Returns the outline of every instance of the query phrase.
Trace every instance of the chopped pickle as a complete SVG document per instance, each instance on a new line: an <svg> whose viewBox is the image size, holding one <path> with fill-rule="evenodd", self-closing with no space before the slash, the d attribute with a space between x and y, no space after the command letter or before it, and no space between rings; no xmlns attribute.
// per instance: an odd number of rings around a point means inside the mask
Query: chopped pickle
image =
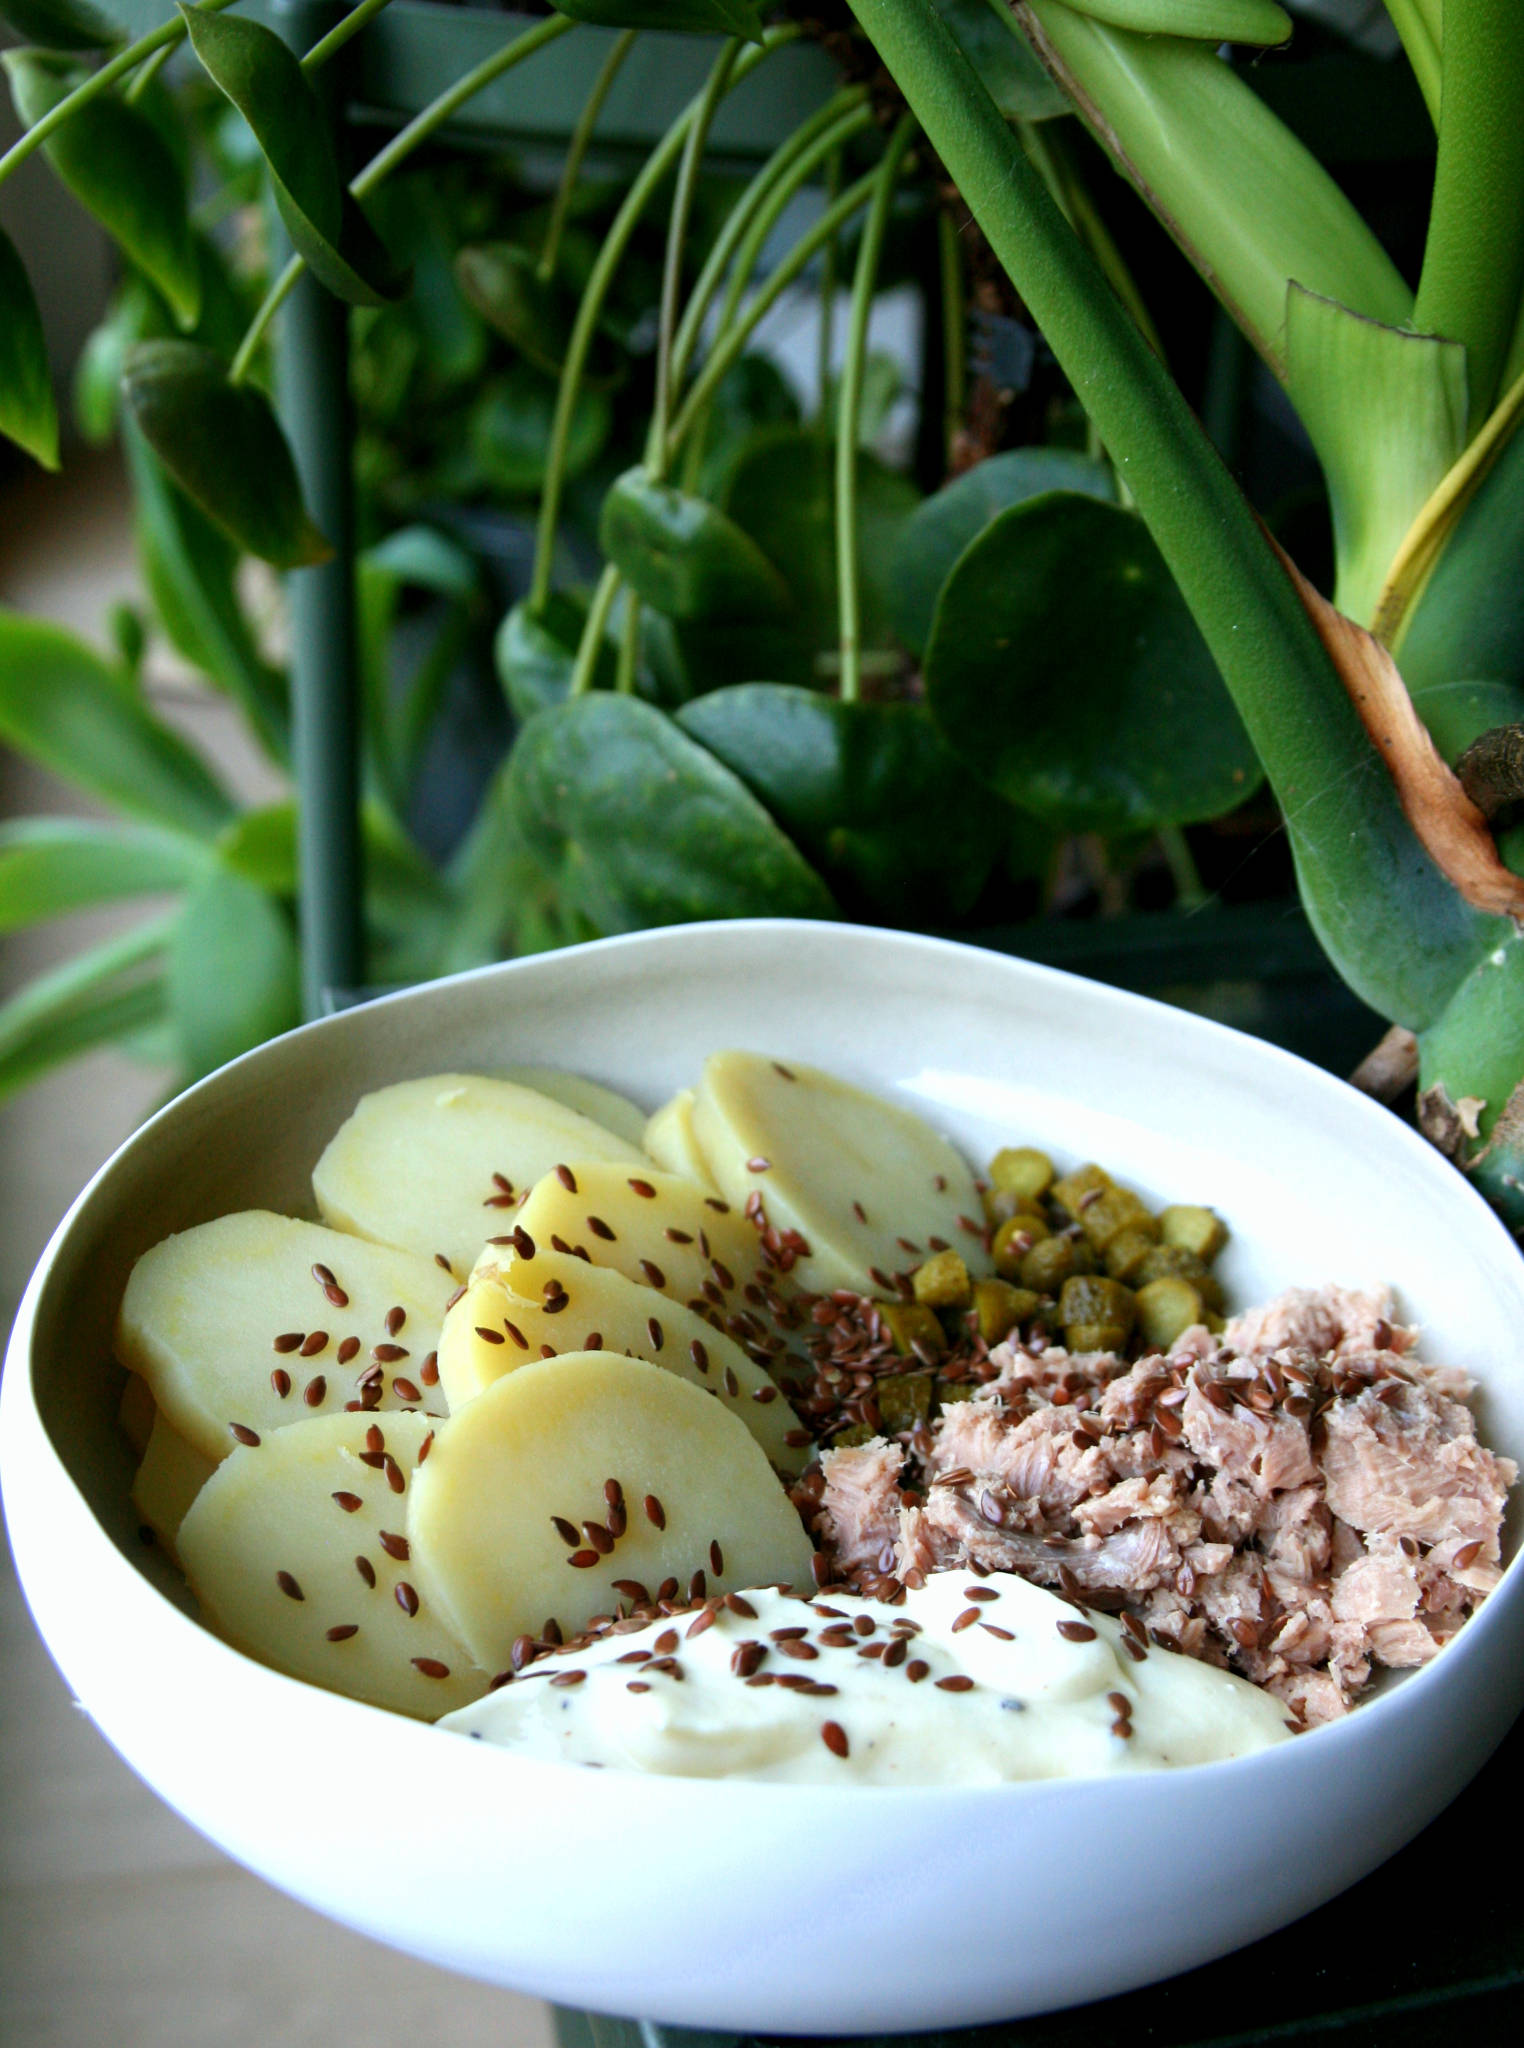
<svg viewBox="0 0 1524 2048"><path fill-rule="evenodd" d="M863 1422L857 1422L830 1438L828 1448L835 1449L860 1447L874 1440L877 1434L869 1425Z"/></svg>
<svg viewBox="0 0 1524 2048"><path fill-rule="evenodd" d="M1157 1232L1150 1234L1145 1229L1130 1227L1121 1231L1105 1247L1104 1262L1108 1276L1130 1285L1135 1284L1137 1270L1157 1245Z"/></svg>
<svg viewBox="0 0 1524 2048"><path fill-rule="evenodd" d="M989 1166L989 1177L994 1187L1004 1193L1033 1200L1045 1193L1053 1183L1055 1170L1051 1159L1036 1147L1004 1148L996 1154Z"/></svg>
<svg viewBox="0 0 1524 2048"><path fill-rule="evenodd" d="M1227 1231L1220 1219L1210 1208L1197 1205L1171 1205L1162 1211L1158 1220L1164 1244L1188 1250L1210 1265L1227 1241Z"/></svg>
<svg viewBox="0 0 1524 2048"><path fill-rule="evenodd" d="M1064 1347L1071 1353L1103 1352L1116 1353L1123 1349L1127 1341L1127 1333L1122 1325L1114 1323L1066 1325L1063 1330Z"/></svg>
<svg viewBox="0 0 1524 2048"><path fill-rule="evenodd" d="M875 1384L874 1395L879 1411L881 1434L896 1434L911 1430L929 1418L932 1389L930 1375L923 1373L886 1376Z"/></svg>
<svg viewBox="0 0 1524 2048"><path fill-rule="evenodd" d="M1093 1272L1094 1260L1087 1244L1066 1235L1056 1235L1045 1238L1034 1245L1021 1261L1017 1275L1022 1286L1041 1293L1056 1294L1070 1275Z"/></svg>
<svg viewBox="0 0 1524 2048"><path fill-rule="evenodd" d="M964 1260L956 1251L947 1250L937 1253L920 1265L911 1277L916 1302L934 1309L966 1309L970 1304L972 1296L970 1277Z"/></svg>
<svg viewBox="0 0 1524 2048"><path fill-rule="evenodd" d="M1051 1196L1072 1219L1079 1220L1087 1204L1114 1187L1110 1175L1093 1161L1054 1181L1050 1191Z"/></svg>
<svg viewBox="0 0 1524 2048"><path fill-rule="evenodd" d="M1034 1317L1041 1307L1041 1296L1033 1290L1016 1286L1002 1279L990 1279L976 1282L973 1289L973 1304L978 1334L988 1345L1000 1342L1022 1323Z"/></svg>
<svg viewBox="0 0 1524 2048"><path fill-rule="evenodd" d="M1153 1236L1158 1234L1160 1226L1141 1200L1129 1189L1113 1187L1101 1191L1094 1199L1083 1199L1078 1219L1087 1241L1099 1252L1104 1252L1114 1238L1126 1230Z"/></svg>
<svg viewBox="0 0 1524 2048"><path fill-rule="evenodd" d="M1019 1275L1023 1261L1038 1243L1050 1238L1053 1233L1045 1220L1023 1213L1010 1218L999 1226L992 1241L992 1254L997 1271L1002 1278L1014 1279Z"/></svg>
<svg viewBox="0 0 1524 2048"><path fill-rule="evenodd" d="M1164 1277L1179 1277L1188 1281L1197 1291L1205 1307L1220 1312L1225 1304L1221 1284L1197 1255L1181 1247L1164 1244L1153 1248L1136 1270L1135 1283L1139 1288Z"/></svg>
<svg viewBox="0 0 1524 2048"><path fill-rule="evenodd" d="M980 1196L982 1210L986 1223L993 1228L1015 1216L1022 1215L1046 1221L1040 1201L992 1186L982 1188Z"/></svg>
<svg viewBox="0 0 1524 2048"><path fill-rule="evenodd" d="M1115 1280L1099 1276L1074 1275L1064 1282L1059 1300L1058 1318L1071 1348L1117 1349L1126 1343L1135 1319L1135 1298L1130 1289ZM1079 1330L1117 1332L1103 1344L1091 1342L1077 1346L1073 1340L1074 1333Z"/></svg>
<svg viewBox="0 0 1524 2048"><path fill-rule="evenodd" d="M1144 1351L1167 1351L1189 1327L1204 1320L1204 1309L1200 1294L1189 1281L1178 1275L1166 1275L1141 1286L1136 1295L1137 1327Z"/></svg>
<svg viewBox="0 0 1524 2048"><path fill-rule="evenodd" d="M971 1400L980 1390L980 1383L971 1381L939 1382L937 1386L938 1407L942 1409Z"/></svg>
<svg viewBox="0 0 1524 2048"><path fill-rule="evenodd" d="M934 1356L946 1351L948 1342L946 1334L934 1311L922 1303L876 1300L874 1303L891 1338L895 1351L901 1355L910 1355L917 1346Z"/></svg>

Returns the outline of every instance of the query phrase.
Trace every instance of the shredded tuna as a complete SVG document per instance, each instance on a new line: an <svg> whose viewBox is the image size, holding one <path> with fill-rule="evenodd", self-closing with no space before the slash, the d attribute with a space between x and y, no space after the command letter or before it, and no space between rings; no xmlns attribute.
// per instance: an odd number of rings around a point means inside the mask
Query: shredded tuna
<svg viewBox="0 0 1524 2048"><path fill-rule="evenodd" d="M1293 1290L1234 1319L1217 1339L1200 1327L1130 1367L1115 1356L1003 1345L989 1354L997 1378L905 1441L877 1440L826 1455L817 1529L838 1573L860 1583L978 1565L1016 1571L1081 1603L1134 1614L1155 1642L1233 1669L1272 1690L1303 1723L1334 1719L1351 1705L1376 1665L1413 1666L1433 1657L1499 1578L1503 1501L1518 1469L1477 1442L1465 1375L1409 1357L1417 1333L1397 1323L1389 1296L1330 1287Z"/></svg>

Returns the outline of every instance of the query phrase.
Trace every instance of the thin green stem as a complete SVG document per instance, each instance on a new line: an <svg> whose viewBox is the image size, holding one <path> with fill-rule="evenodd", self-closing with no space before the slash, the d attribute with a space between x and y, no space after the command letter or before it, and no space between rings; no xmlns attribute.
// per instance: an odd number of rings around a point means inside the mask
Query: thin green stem
<svg viewBox="0 0 1524 2048"><path fill-rule="evenodd" d="M1176 888L1176 907L1184 912L1202 909L1210 899L1183 829L1177 826L1167 826L1159 829L1158 840Z"/></svg>
<svg viewBox="0 0 1524 2048"><path fill-rule="evenodd" d="M361 0L358 4L344 17L301 58L301 68L309 75L318 70L373 18L390 4L390 0Z"/></svg>
<svg viewBox="0 0 1524 2048"><path fill-rule="evenodd" d="M585 694L591 689L596 670L598 656L614 602L623 582L622 573L610 562L604 568L589 607L569 686L569 696L576 697Z"/></svg>
<svg viewBox="0 0 1524 2048"><path fill-rule="evenodd" d="M838 586L840 672L839 691L842 702L857 702L861 685L860 658L861 618L858 553L858 444L862 391L872 305L887 226L904 159L918 131L914 116L907 112L900 120L874 176L871 201L858 252L838 397L835 461L836 474L835 525Z"/></svg>
<svg viewBox="0 0 1524 2048"><path fill-rule="evenodd" d="M135 104L140 100L175 53L177 45L166 43L153 53L125 88L123 96L127 102Z"/></svg>
<svg viewBox="0 0 1524 2048"><path fill-rule="evenodd" d="M1134 279L1077 172L1063 137L1048 131L1050 125L1024 121L1018 124L1023 145L1048 185L1053 196L1138 325L1141 332L1161 361L1165 359L1164 347Z"/></svg>
<svg viewBox="0 0 1524 2048"><path fill-rule="evenodd" d="M702 97L696 95L651 151L607 231L581 299L563 365L548 447L536 534L535 558L528 602L532 611L541 610L550 594L554 552L572 420L589 351L608 291L635 229L660 182L675 163ZM749 47L736 63L731 79L732 90L776 49L797 38L798 28L790 24L768 31L761 44Z"/></svg>
<svg viewBox="0 0 1524 2048"><path fill-rule="evenodd" d="M1415 77L1436 127L1440 120L1442 80L1443 0L1386 0L1387 10L1402 42Z"/></svg>
<svg viewBox="0 0 1524 2048"><path fill-rule="evenodd" d="M472 69L454 86L424 109L381 150L351 183L350 191L358 201L371 193L382 180L474 96L514 66L570 30L575 24L567 17L552 15ZM294 254L268 289L243 338L231 364L228 380L235 385L245 381L265 332L306 267L303 257Z"/></svg>
<svg viewBox="0 0 1524 2048"><path fill-rule="evenodd" d="M640 32L627 29L614 41L607 54L572 131L553 202L537 270L540 278L548 283L555 272L569 208L595 127L613 85Z"/></svg>
<svg viewBox="0 0 1524 2048"><path fill-rule="evenodd" d="M158 51L176 46L187 35L184 20L177 16L127 46L93 73L18 138L0 159L0 183L66 123L73 115ZM198 0L203 12L215 13L235 4L235 0Z"/></svg>
<svg viewBox="0 0 1524 2048"><path fill-rule="evenodd" d="M833 235L822 251L817 338L817 379L820 414L824 417L832 377L835 335L835 313L840 255L839 238ZM840 147L831 150L826 162L825 197L828 206L840 196L843 161Z"/></svg>
<svg viewBox="0 0 1524 2048"><path fill-rule="evenodd" d="M1519 31L1518 0L1468 0L1446 11L1442 97L1434 194L1413 323L1417 331L1463 342L1467 350L1470 427L1475 431L1495 402L1524 282L1524 38Z"/></svg>
<svg viewBox="0 0 1524 2048"><path fill-rule="evenodd" d="M622 694L634 694L640 642L641 604L633 590L626 588L623 616L621 620L616 673L616 690Z"/></svg>
<svg viewBox="0 0 1524 2048"><path fill-rule="evenodd" d="M727 41L711 69L686 134L675 183L665 251L659 308L657 356L654 401L646 448L646 467L658 482L665 475L665 449L672 397L673 361L684 248L697 182L714 115L729 86L742 46L736 38Z"/></svg>
<svg viewBox="0 0 1524 2048"><path fill-rule="evenodd" d="M945 204L937 210L940 306L943 335L944 384L943 393L943 420L944 464L951 470L958 435L962 428L966 409L967 321L961 254L957 228Z"/></svg>
<svg viewBox="0 0 1524 2048"><path fill-rule="evenodd" d="M708 406L720 382L739 357L756 328L827 241L871 199L877 172L859 178L790 250L749 305L722 332L679 411L669 435L668 456L669 461Z"/></svg>

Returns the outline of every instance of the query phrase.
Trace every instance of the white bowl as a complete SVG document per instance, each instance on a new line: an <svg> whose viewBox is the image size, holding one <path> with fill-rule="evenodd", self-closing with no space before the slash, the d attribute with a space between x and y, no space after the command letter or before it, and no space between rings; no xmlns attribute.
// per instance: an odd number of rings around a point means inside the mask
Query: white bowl
<svg viewBox="0 0 1524 2048"><path fill-rule="evenodd" d="M854 927L763 922L674 928L526 960L409 992L304 1028L236 1062L175 1101L121 1149L77 1201L43 1257L15 1323L0 1409L0 1466L17 1565L39 1625L64 1673L105 1735L162 1797L235 1858L325 1914L415 1955L564 2004L706 2028L844 2033L982 2023L1100 1997L1185 1969L1276 1929L1355 1881L1413 1837L1475 1773L1524 1701L1524 1569L1519 1562L1451 1648L1338 1724L1236 1762L1133 1777L972 1790L797 1787L655 1778L526 1761L313 1689L251 1662L200 1628L172 1571L137 1539L108 1345L112 1316L133 1259L168 1232L242 1206L308 1211L311 1163L361 1091L411 1075L540 1061L576 1068L653 1106L694 1077L707 1051L738 1044L820 1065L917 1106L980 1163L998 1143L1034 1141L1071 1160L1096 1156L1151 1197L1210 1202L1233 1226L1223 1277L1240 1305L1294 1282L1395 1283L1404 1314L1426 1326L1426 1350L1476 1374L1485 1439L1524 1458L1524 1260L1483 1202L1415 1135L1363 1097L1295 1058L1202 1020L1053 971L949 944Z"/></svg>

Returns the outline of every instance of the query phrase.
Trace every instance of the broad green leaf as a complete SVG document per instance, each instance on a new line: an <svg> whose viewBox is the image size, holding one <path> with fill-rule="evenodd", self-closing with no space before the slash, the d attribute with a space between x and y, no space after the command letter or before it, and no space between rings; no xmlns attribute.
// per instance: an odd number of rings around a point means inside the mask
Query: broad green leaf
<svg viewBox="0 0 1524 2048"><path fill-rule="evenodd" d="M776 618L790 611L790 592L778 569L746 531L705 500L655 481L639 466L616 479L604 498L599 530L600 546L641 598L672 619L691 621Z"/></svg>
<svg viewBox="0 0 1524 2048"><path fill-rule="evenodd" d="M294 245L320 283L348 303L376 306L401 296L408 284L342 180L326 115L295 53L271 29L233 14L213 13L179 4L192 47L206 72L245 118L266 162L276 204Z"/></svg>
<svg viewBox="0 0 1524 2048"><path fill-rule="evenodd" d="M26 43L51 51L87 51L103 49L121 40L120 31L104 14L84 0L2 0L0 18Z"/></svg>
<svg viewBox="0 0 1524 2048"><path fill-rule="evenodd" d="M205 838L222 829L232 811L232 802L197 755L122 688L119 674L87 645L58 625L0 610L0 739L67 781L148 824Z"/></svg>
<svg viewBox="0 0 1524 2048"><path fill-rule="evenodd" d="M12 932L98 903L183 888L204 870L205 854L183 838L144 829L59 818L35 818L0 824L0 932Z"/></svg>
<svg viewBox="0 0 1524 2048"><path fill-rule="evenodd" d="M567 695L587 614L586 600L567 592L554 592L538 613L526 599L516 603L504 617L493 645L496 669L515 719L523 725L535 712L562 701ZM599 651L593 685L597 690L613 687L615 650L605 641Z"/></svg>
<svg viewBox="0 0 1524 2048"><path fill-rule="evenodd" d="M15 1092L55 1066L95 1046L155 1027L168 1013L162 959L175 920L164 918L146 921L33 979L0 1006L0 1098Z"/></svg>
<svg viewBox="0 0 1524 2048"><path fill-rule="evenodd" d="M1463 512L1415 606L1396 652L1402 672L1416 698L1459 677L1484 678L1524 688L1524 603L1518 602L1519 564L1524 558L1524 433L1516 432Z"/></svg>
<svg viewBox="0 0 1524 2048"><path fill-rule="evenodd" d="M183 328L193 325L200 309L201 279L183 180L169 150L151 121L138 108L105 93L84 104L42 147L61 182L103 226L127 256L159 289ZM3 57L19 118L30 128L89 74L64 60L35 50L10 50Z"/></svg>
<svg viewBox="0 0 1524 2048"><path fill-rule="evenodd" d="M288 759L289 705L285 676L264 659L237 592L238 551L222 530L213 524L169 477L138 429L129 425L124 438L133 485L134 523L140 562L160 625L174 648L241 706L267 752L279 763Z"/></svg>
<svg viewBox="0 0 1524 2048"><path fill-rule="evenodd" d="M1022 17L1043 56L1065 81L1082 116L1279 376L1283 373L1286 294L1289 281L1389 326L1400 327L1411 317L1413 296L1386 253L1329 175L1209 45L1168 36L1141 36L1088 19L1057 0L1028 0Z"/></svg>
<svg viewBox="0 0 1524 2048"><path fill-rule="evenodd" d="M362 553L357 564L361 578L383 579L397 586L425 589L444 597L471 598L479 587L476 563L470 552L434 527L417 523L396 529Z"/></svg>
<svg viewBox="0 0 1524 2048"><path fill-rule="evenodd" d="M1048 120L1071 112L1068 97L1049 76L1023 39L1014 35L1006 15L1005 0L995 7L990 0L933 0L955 40L978 72L1001 113L1011 120Z"/></svg>
<svg viewBox="0 0 1524 2048"><path fill-rule="evenodd" d="M1480 1187L1515 1227L1524 1226L1524 1181L1520 1175L1520 1133L1516 1121L1524 1100L1513 1100L1524 1078L1524 1041L1519 1020L1524 1014L1524 940L1514 931L1487 952L1460 986L1442 1016L1420 1036L1420 1090L1442 1087L1454 1105L1469 1097L1481 1103L1477 1124L1483 1145L1471 1148L1469 1166ZM1495 1149L1486 1150L1500 1117L1511 1102L1515 1128Z"/></svg>
<svg viewBox="0 0 1524 2048"><path fill-rule="evenodd" d="M709 404L703 438L704 447L698 488L700 494L715 503L723 503L734 466L747 453L758 430L769 428L794 428L801 423L799 396L771 358L752 351L741 356L721 380Z"/></svg>
<svg viewBox="0 0 1524 2048"><path fill-rule="evenodd" d="M582 935L562 926L556 913L555 884L531 855L517 823L509 790L510 755L492 777L467 837L452 861L448 876L456 904L440 949L438 972L456 972L501 958L509 950L525 953L546 950Z"/></svg>
<svg viewBox="0 0 1524 2048"><path fill-rule="evenodd" d="M827 887L739 779L660 712L634 698L596 692L542 711L525 726L509 758L507 793L513 819L537 865L554 886L558 911L604 934L705 919L768 915L828 918L836 908Z"/></svg>
<svg viewBox="0 0 1524 2048"><path fill-rule="evenodd" d="M434 917L448 908L450 892L443 880L380 805L365 801L360 814L364 854L367 914L378 930L391 933L421 919ZM297 806L289 800L243 812L217 840L217 857L229 873L273 896L295 902L300 888Z"/></svg>
<svg viewBox="0 0 1524 2048"><path fill-rule="evenodd" d="M515 495L537 494L544 482L556 401L556 388L539 372L525 364L512 364L483 390L471 414L469 431L472 451L486 479L496 490ZM587 387L578 393L566 449L565 474L570 479L585 473L603 452L613 426L612 404L606 390Z"/></svg>
<svg viewBox="0 0 1524 2048"><path fill-rule="evenodd" d="M1062 0L1072 11L1135 33L1197 39L1213 45L1230 42L1267 46L1279 45L1290 38L1294 26L1290 17L1274 0Z"/></svg>
<svg viewBox="0 0 1524 2048"><path fill-rule="evenodd" d="M1467 353L1459 344L1367 320L1292 283L1286 310L1286 386L1322 463L1331 498L1338 572L1334 603L1360 624L1371 625L1389 571L1414 519L1465 448L1467 436Z"/></svg>
<svg viewBox="0 0 1524 2048"><path fill-rule="evenodd" d="M951 745L971 770L1012 803L1071 830L1141 831L1213 817L1235 806L1258 785L1259 766L1205 645L1144 523L1133 514L1083 496L1054 493L1015 506L986 527L960 559L943 589L925 659L928 700Z"/></svg>
<svg viewBox="0 0 1524 2048"><path fill-rule="evenodd" d="M269 403L255 390L229 383L223 361L211 351L188 342L157 340L137 344L127 353L123 392L131 416L168 472L196 504L240 546L281 568L303 567L327 559L333 550L307 517L291 452Z"/></svg>
<svg viewBox="0 0 1524 2048"><path fill-rule="evenodd" d="M760 0L555 0L556 10L578 21L616 28L652 29L739 36L755 42L761 40Z"/></svg>
<svg viewBox="0 0 1524 2048"><path fill-rule="evenodd" d="M962 918L972 909L1007 837L1009 812L985 792L946 744L924 704L843 703L797 687L755 682L710 693L677 712L677 723L744 781L832 886L844 910L902 925Z"/></svg>
<svg viewBox="0 0 1524 2048"><path fill-rule="evenodd" d="M127 351L138 341L170 334L172 323L161 298L144 279L129 273L118 286L99 325L90 334L75 364L72 398L76 424L82 436L94 446L106 446L117 432L120 415L121 381Z"/></svg>
<svg viewBox="0 0 1524 2048"><path fill-rule="evenodd" d="M191 893L174 927L168 953L167 985L187 1073L197 1079L300 1022L299 969L296 942L288 914L262 888L223 868L213 869Z"/></svg>
<svg viewBox="0 0 1524 2048"><path fill-rule="evenodd" d="M46 343L41 316L26 269L10 237L0 228L0 431L47 469L58 468L58 420L48 369Z"/></svg>
<svg viewBox="0 0 1524 2048"><path fill-rule="evenodd" d="M505 242L463 247L455 256L455 276L467 301L496 332L542 371L559 376L575 313L559 280L541 278L535 258L525 248Z"/></svg>
<svg viewBox="0 0 1524 2048"><path fill-rule="evenodd" d="M1063 448L1018 448L986 458L919 505L900 531L887 582L890 616L901 639L917 654L924 652L940 590L960 555L990 521L1013 505L1052 490L1076 492L1115 503L1117 486L1108 464Z"/></svg>

